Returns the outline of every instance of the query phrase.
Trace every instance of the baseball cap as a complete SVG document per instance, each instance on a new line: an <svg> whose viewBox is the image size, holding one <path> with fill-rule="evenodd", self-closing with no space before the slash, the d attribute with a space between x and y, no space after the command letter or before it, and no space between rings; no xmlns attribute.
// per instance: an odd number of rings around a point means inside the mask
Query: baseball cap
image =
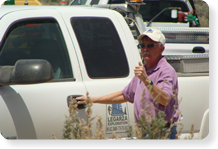
<svg viewBox="0 0 218 149"><path fill-rule="evenodd" d="M141 41L144 36L148 36L151 40L162 43L164 46L165 42L165 36L164 35L160 30L156 29L149 29L147 30L140 35L138 37L138 41Z"/></svg>

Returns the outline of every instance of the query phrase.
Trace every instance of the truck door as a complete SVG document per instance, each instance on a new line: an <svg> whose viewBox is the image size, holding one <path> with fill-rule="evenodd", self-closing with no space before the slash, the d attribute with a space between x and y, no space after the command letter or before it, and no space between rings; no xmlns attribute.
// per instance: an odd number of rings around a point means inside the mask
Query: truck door
<svg viewBox="0 0 218 149"><path fill-rule="evenodd" d="M53 82L48 83L25 85L0 86L0 131L5 138L11 139L15 138L22 139L52 139L52 133L61 140L63 132L62 132L65 120L66 120L65 115L69 116L67 98L70 95L86 95L86 89L82 81L81 75L76 55L72 43L68 41L70 38L60 14L53 9L49 10L31 10L19 11L15 13L10 13L4 16L1 20L1 30L6 31L0 35L1 42L0 49L0 66L10 65L14 65L17 60L22 59L44 59L50 62L53 68L54 74L54 78ZM81 117L85 116L85 110L79 112ZM14 18L18 18L15 21Z"/></svg>
<svg viewBox="0 0 218 149"><path fill-rule="evenodd" d="M91 97L95 97L104 95L119 91L121 91L131 80L134 74L133 71L136 64L131 54L131 50L137 50L131 33L123 18L120 16L118 16L122 18L116 18L117 16L111 14L113 13L99 13L96 8L96 12L93 11L88 13L85 17L71 17L69 27L73 28L70 30L73 39L79 43L74 43L75 47L80 62L80 67L82 72L83 80ZM123 103L121 104L93 104L93 116L101 116L103 125L103 130L107 137L110 138L112 137L112 133L115 132L122 137L126 137L126 133L125 133L129 126L134 124L133 107L131 103ZM125 29L131 39L129 43L127 37L124 35ZM118 19L120 19L123 25L119 25ZM96 131L96 127L93 127L93 133L97 132ZM93 121L94 126L96 121ZM138 59L140 59L138 54Z"/></svg>

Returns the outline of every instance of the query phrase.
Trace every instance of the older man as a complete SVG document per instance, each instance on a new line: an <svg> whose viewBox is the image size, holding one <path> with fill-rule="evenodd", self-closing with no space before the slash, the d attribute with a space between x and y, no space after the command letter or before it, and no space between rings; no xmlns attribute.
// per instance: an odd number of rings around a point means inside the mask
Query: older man
<svg viewBox="0 0 218 149"><path fill-rule="evenodd" d="M139 120L138 117L142 114L142 110L146 108L144 103L148 103L150 107L152 116L154 117L157 111L157 109L165 112L166 115L164 120L168 121L168 127L171 122L177 121L178 117L174 116L175 114L175 110L174 105L178 106L177 94L173 97L174 93L178 92L178 81L177 76L175 71L170 64L168 64L165 58L162 54L165 48L165 37L160 30L153 29L149 29L139 36L138 39L142 43L138 45L141 47L141 53L145 63L144 67L139 61L139 65L135 67L134 72L135 76L127 86L121 91L107 95L99 97L91 97L93 103L116 104L125 102L130 101L128 102L134 103L134 113L137 124ZM177 132L175 127L173 127L172 132L169 137L170 139L174 139ZM144 93L144 99L142 102L142 93ZM83 97L78 97L78 99L86 99ZM85 101L79 101L78 104L83 103Z"/></svg>

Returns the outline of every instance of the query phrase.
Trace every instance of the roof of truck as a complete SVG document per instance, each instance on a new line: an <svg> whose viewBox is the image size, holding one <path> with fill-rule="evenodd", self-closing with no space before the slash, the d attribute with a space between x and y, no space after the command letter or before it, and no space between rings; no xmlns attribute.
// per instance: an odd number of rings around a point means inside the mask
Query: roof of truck
<svg viewBox="0 0 218 149"><path fill-rule="evenodd" d="M0 9L0 19L5 15L12 12L27 10L46 9L55 9L60 12L62 11L66 11L67 9L67 11L76 12L89 12L90 10L95 11L93 10L98 11L103 11L105 12L112 11L112 10L100 8L94 8L87 6L72 6L74 7L70 6L41 6L43 5L38 6L38 5L33 6L27 5L29 6L21 5L14 5L10 6L1 6Z"/></svg>

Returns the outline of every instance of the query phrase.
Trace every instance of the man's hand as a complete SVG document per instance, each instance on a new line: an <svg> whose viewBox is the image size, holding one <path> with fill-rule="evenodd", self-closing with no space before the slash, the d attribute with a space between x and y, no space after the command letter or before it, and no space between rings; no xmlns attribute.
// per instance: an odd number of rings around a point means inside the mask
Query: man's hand
<svg viewBox="0 0 218 149"><path fill-rule="evenodd" d="M145 68L141 63L142 62L139 62L139 66L136 66L134 70L135 76L139 78L143 83L144 81L145 83L146 79L148 79L148 78Z"/></svg>
<svg viewBox="0 0 218 149"><path fill-rule="evenodd" d="M79 96L81 97L76 97L77 103L78 104L86 104L87 97L85 96Z"/></svg>

